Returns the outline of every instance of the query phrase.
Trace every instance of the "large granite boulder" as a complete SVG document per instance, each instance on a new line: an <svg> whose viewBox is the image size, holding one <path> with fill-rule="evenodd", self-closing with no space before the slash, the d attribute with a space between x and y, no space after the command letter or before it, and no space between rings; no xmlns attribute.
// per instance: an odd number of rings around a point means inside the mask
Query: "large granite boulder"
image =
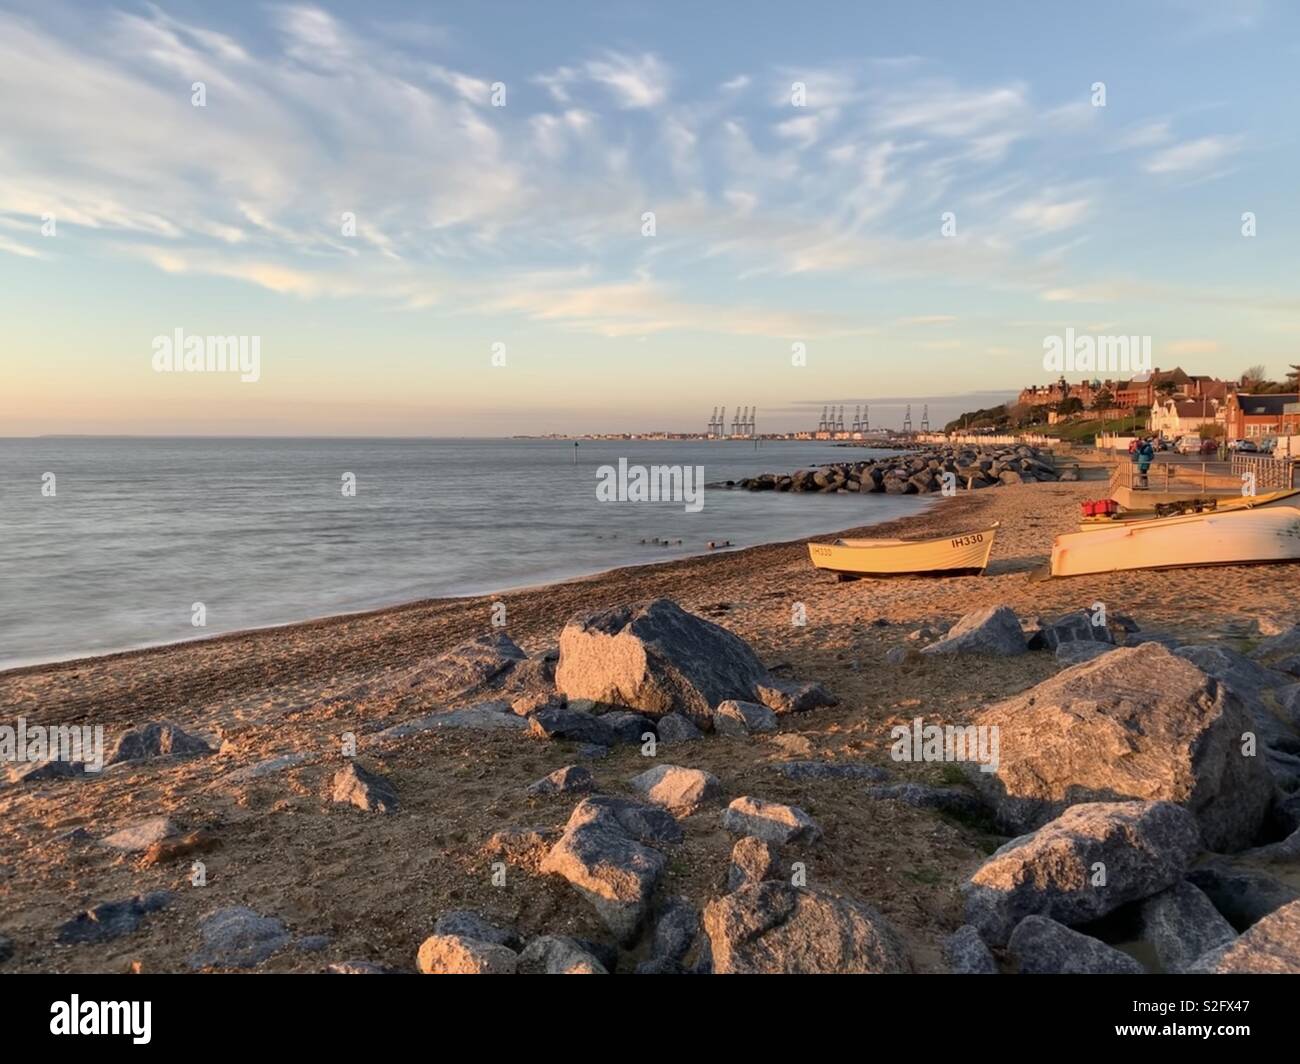
<svg viewBox="0 0 1300 1064"><path fill-rule="evenodd" d="M707 905L702 922L709 940L715 974L900 974L912 970L901 939L881 914L866 904L773 880L746 886Z"/></svg>
<svg viewBox="0 0 1300 1064"><path fill-rule="evenodd" d="M1052 919L1030 915L1020 922L1010 936L1007 952L1021 974L1145 974L1145 969L1132 957L1096 939L1073 930Z"/></svg>
<svg viewBox="0 0 1300 1064"><path fill-rule="evenodd" d="M644 605L617 607L570 620L562 632L556 682L558 690L570 699L585 699L634 708L652 717L679 712L708 729L713 708L727 699L757 700L757 685L768 677L765 668L747 644L724 628L690 614L668 599L659 599Z"/></svg>
<svg viewBox="0 0 1300 1064"><path fill-rule="evenodd" d="M1028 915L1045 916L1071 926L1100 918L1124 904L1147 897L1180 881L1201 847L1196 821L1185 808L1170 802L1114 802L1076 805L1034 833L1015 839L998 849L972 876L963 889L966 896L966 917L992 945L1004 945L1015 926Z"/></svg>
<svg viewBox="0 0 1300 1064"><path fill-rule="evenodd" d="M572 813L561 836L540 864L541 873L561 875L591 904L607 927L624 943L634 940L647 910L655 888L667 862L663 854L647 843L680 840L682 831L668 812L625 799L597 797L582 800Z"/></svg>
<svg viewBox="0 0 1300 1064"><path fill-rule="evenodd" d="M1194 963L1189 970L1195 973L1234 974L1300 974L1300 900L1287 905L1261 920L1238 938L1209 952Z"/></svg>
<svg viewBox="0 0 1300 1064"><path fill-rule="evenodd" d="M171 722L148 722L123 733L112 753L105 763L111 765L129 761L146 760L165 757L207 756L213 752L209 744L200 737L190 734Z"/></svg>
<svg viewBox="0 0 1300 1064"><path fill-rule="evenodd" d="M1187 807L1199 821L1207 847L1220 851L1248 847L1266 820L1274 787L1261 758L1244 756L1241 735L1251 729L1250 717L1239 698L1191 663L1154 643L1132 648L1120 648L1100 658L1067 669L1015 697L989 707L974 716L975 725L999 729L999 762L992 774L971 763L966 766L970 781L989 803L1000 826L1009 833L1032 831L1075 803L1135 799L1176 802Z"/></svg>
<svg viewBox="0 0 1300 1064"><path fill-rule="evenodd" d="M967 654L1010 656L1027 653L1028 644L1018 618L1010 606L996 605L968 613L953 626L944 637L922 649L921 653L927 655Z"/></svg>
<svg viewBox="0 0 1300 1064"><path fill-rule="evenodd" d="M1184 881L1143 901L1141 908L1141 935L1151 945L1165 972L1181 973L1206 953L1236 939L1236 932L1205 894L1190 882Z"/></svg>
<svg viewBox="0 0 1300 1064"><path fill-rule="evenodd" d="M435 699L450 699L482 690L499 681L528 656L504 632L498 631L471 639L414 668L402 680L400 686L412 689Z"/></svg>

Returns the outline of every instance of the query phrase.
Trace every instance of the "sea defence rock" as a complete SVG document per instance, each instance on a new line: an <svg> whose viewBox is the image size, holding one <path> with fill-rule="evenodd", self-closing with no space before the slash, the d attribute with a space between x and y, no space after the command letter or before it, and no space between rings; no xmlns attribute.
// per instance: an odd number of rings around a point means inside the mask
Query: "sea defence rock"
<svg viewBox="0 0 1300 1064"><path fill-rule="evenodd" d="M645 796L648 801L682 815L689 814L705 803L721 795L721 785L716 776L702 770L663 764L655 766L630 780L630 785Z"/></svg>
<svg viewBox="0 0 1300 1064"><path fill-rule="evenodd" d="M1176 973L1183 972L1203 955L1235 940L1237 933L1203 892L1187 880L1147 899L1141 906L1141 937L1151 944L1164 971Z"/></svg>
<svg viewBox="0 0 1300 1064"><path fill-rule="evenodd" d="M1114 637L1105 623L1094 623L1094 617L1084 610L1077 610L1041 624L1038 631L1030 642L1030 649L1046 649L1055 652L1061 647L1079 643L1088 644L1095 643L1114 644Z"/></svg>
<svg viewBox="0 0 1300 1064"><path fill-rule="evenodd" d="M684 898L677 897L669 899L657 917L651 943L650 957L637 965L637 974L676 974L681 972L683 962L699 934L701 924L699 912Z"/></svg>
<svg viewBox="0 0 1300 1064"><path fill-rule="evenodd" d="M167 891L155 891L118 901L102 903L73 917L59 928L56 940L65 944L80 944L105 942L135 931L146 916L165 908L176 896Z"/></svg>
<svg viewBox="0 0 1300 1064"><path fill-rule="evenodd" d="M422 974L515 974L519 959L516 953L504 946L454 935L434 935L424 940L418 951L417 966Z"/></svg>
<svg viewBox="0 0 1300 1064"><path fill-rule="evenodd" d="M523 944L517 932L510 928L497 926L471 910L449 910L439 915L434 928L435 935L456 936L477 941L500 945L516 950Z"/></svg>
<svg viewBox="0 0 1300 1064"><path fill-rule="evenodd" d="M1132 957L1096 939L1073 930L1051 919L1030 915L1020 922L1011 935L1008 944L1008 952L1021 974L1145 974L1145 969Z"/></svg>
<svg viewBox="0 0 1300 1064"><path fill-rule="evenodd" d="M263 916L246 907L238 906L213 911L198 923L203 945L189 960L190 968L197 969L208 967L249 968L253 967L289 944L290 936L282 922L276 918Z"/></svg>
<svg viewBox="0 0 1300 1064"><path fill-rule="evenodd" d="M1243 931L1280 908L1300 898L1300 890L1260 870L1239 866L1222 859L1216 859L1199 865L1189 873L1188 879L1208 897L1215 907L1237 931Z"/></svg>
<svg viewBox="0 0 1300 1064"><path fill-rule="evenodd" d="M746 886L707 904L702 921L709 940L714 974L899 974L911 971L909 958L900 938L883 916L867 904L780 882L768 881Z"/></svg>
<svg viewBox="0 0 1300 1064"><path fill-rule="evenodd" d="M388 814L396 811L399 803L396 788L387 778L368 770L354 762L350 762L335 773L332 782L332 800L337 803L350 804L364 811Z"/></svg>
<svg viewBox="0 0 1300 1064"><path fill-rule="evenodd" d="M143 852L156 843L175 836L180 833L176 824L167 817L159 816L142 820L120 829L102 840L104 846L127 853Z"/></svg>
<svg viewBox="0 0 1300 1064"><path fill-rule="evenodd" d="M486 688L500 679L528 656L503 632L494 632L471 639L417 666L400 681L399 685L436 699L460 697Z"/></svg>
<svg viewBox="0 0 1300 1064"><path fill-rule="evenodd" d="M966 896L966 918L991 945L1004 945L1013 928L1027 915L1045 916L1071 926L1097 919L1128 902L1143 899L1180 881L1201 846L1196 821L1185 808L1170 802L1113 802L1076 805L1034 833L1012 840L995 852L962 888Z"/></svg>
<svg viewBox="0 0 1300 1064"><path fill-rule="evenodd" d="M1251 728L1249 715L1238 698L1198 668L1155 643L1114 650L1100 658L1067 669L1019 695L976 713L974 725L1000 729L999 768L990 774L969 763L966 775L992 808L998 824L1009 833L1032 831L1075 803L1126 798L1175 801L1189 809L1197 818L1209 849L1232 850L1248 847L1266 820L1274 789L1261 758L1243 756L1242 735Z"/></svg>
<svg viewBox="0 0 1300 1064"><path fill-rule="evenodd" d="M922 655L973 654L1011 656L1027 653L1027 641L1015 612L1005 605L998 605L971 612L962 617L945 636L920 650Z"/></svg>
<svg viewBox="0 0 1300 1064"><path fill-rule="evenodd" d="M150 722L127 731L121 735L112 753L106 761L107 765L166 757L206 756L214 752L208 743L201 738L186 732L175 724L165 722Z"/></svg>
<svg viewBox="0 0 1300 1064"><path fill-rule="evenodd" d="M977 929L971 925L964 925L945 940L943 950L945 959L952 974L999 974L999 969L996 961L988 947L983 941Z"/></svg>
<svg viewBox="0 0 1300 1064"><path fill-rule="evenodd" d="M1193 964L1189 970L1194 973L1233 974L1300 974L1300 900L1287 905L1261 920L1234 941L1212 950Z"/></svg>
<svg viewBox="0 0 1300 1064"><path fill-rule="evenodd" d="M680 712L705 729L710 728L713 708L728 699L759 700L759 685L772 680L758 658L743 640L717 625L686 612L671 600L659 599L643 605L616 607L570 620L562 632L556 682L559 692L571 700L584 699L635 709L653 718Z"/></svg>
<svg viewBox="0 0 1300 1064"><path fill-rule="evenodd" d="M568 766L558 769L529 786L526 793L532 796L546 796L564 793L583 793L591 791L595 788L595 782L589 770L582 766Z"/></svg>
<svg viewBox="0 0 1300 1064"><path fill-rule="evenodd" d="M679 842L683 833L669 812L625 799L595 797L585 799L574 809L561 836L540 864L541 873L561 875L591 904L607 927L623 942L634 940L666 862L664 855L648 843Z"/></svg>
<svg viewBox="0 0 1300 1064"><path fill-rule="evenodd" d="M669 713L659 718L656 725L659 741L669 743L675 743L691 741L702 738L702 733L696 725L685 715L677 713Z"/></svg>
<svg viewBox="0 0 1300 1064"><path fill-rule="evenodd" d="M797 807L766 801L748 796L733 800L723 814L723 827L734 834L754 836L771 843L784 844L799 842L815 842L822 836L821 827L804 811Z"/></svg>
<svg viewBox="0 0 1300 1064"><path fill-rule="evenodd" d="M734 891L744 886L770 880L784 879L784 870L774 847L766 840L753 836L746 836L737 841L732 850L728 875L728 891Z"/></svg>
<svg viewBox="0 0 1300 1064"><path fill-rule="evenodd" d="M518 956L517 972L521 974L609 974L599 959L585 949L576 940L563 936L542 935L532 940Z"/></svg>
<svg viewBox="0 0 1300 1064"><path fill-rule="evenodd" d="M720 734L743 737L756 732L773 732L777 730L778 722L775 712L763 704L731 699L719 703L713 713L714 731Z"/></svg>

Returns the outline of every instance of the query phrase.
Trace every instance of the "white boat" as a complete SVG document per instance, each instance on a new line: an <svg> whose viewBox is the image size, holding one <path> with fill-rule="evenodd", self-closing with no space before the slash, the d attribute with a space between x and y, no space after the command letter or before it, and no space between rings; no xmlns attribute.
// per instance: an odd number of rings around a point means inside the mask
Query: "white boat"
<svg viewBox="0 0 1300 1064"><path fill-rule="evenodd" d="M1273 504L1267 507L1206 512L1151 520L1118 522L1110 527L1095 525L1085 531L1059 535L1053 545L1050 564L1050 576L1071 576L1131 570L1300 561L1300 507Z"/></svg>
<svg viewBox="0 0 1300 1064"><path fill-rule="evenodd" d="M865 576L919 574L972 574L982 572L987 565L999 523L976 531L940 538L921 540L879 539L840 539L831 544L809 544L810 557L815 567L849 576Z"/></svg>

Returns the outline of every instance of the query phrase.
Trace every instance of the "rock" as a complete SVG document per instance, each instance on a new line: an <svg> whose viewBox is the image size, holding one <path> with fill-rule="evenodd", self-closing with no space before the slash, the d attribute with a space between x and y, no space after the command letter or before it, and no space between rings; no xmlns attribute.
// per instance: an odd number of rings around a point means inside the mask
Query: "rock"
<svg viewBox="0 0 1300 1064"><path fill-rule="evenodd" d="M774 766L775 770L788 779L798 781L821 780L866 780L876 782L888 779L889 773L884 769L871 765L852 763L838 763L819 761L792 761L780 763Z"/></svg>
<svg viewBox="0 0 1300 1064"><path fill-rule="evenodd" d="M377 963L359 960L330 963L324 970L325 974L355 975L374 974L396 974L395 970L390 967Z"/></svg>
<svg viewBox="0 0 1300 1064"><path fill-rule="evenodd" d="M31 783L84 777L86 773L84 763L55 760L43 760L17 764L7 770L11 784Z"/></svg>
<svg viewBox="0 0 1300 1064"><path fill-rule="evenodd" d="M682 714L670 713L659 718L656 727L659 741L668 743L691 741L702 738L702 732L690 719Z"/></svg>
<svg viewBox="0 0 1300 1064"><path fill-rule="evenodd" d="M681 965L695 941L700 929L700 914L686 899L678 897L670 900L656 921L649 959L637 965L637 974L675 974L681 971Z"/></svg>
<svg viewBox="0 0 1300 1064"><path fill-rule="evenodd" d="M1055 654L1056 660L1067 665L1073 665L1092 660L1114 649L1116 645L1103 642L1091 642L1077 641L1064 643L1057 647Z"/></svg>
<svg viewBox="0 0 1300 1064"><path fill-rule="evenodd" d="M607 968L594 956L573 939L567 937L544 935L532 940L518 957L518 974L609 974Z"/></svg>
<svg viewBox="0 0 1300 1064"><path fill-rule="evenodd" d="M715 732L725 735L743 737L755 732L776 732L778 725L776 714L770 709L762 704L735 700L727 700L720 703L713 712L712 719Z"/></svg>
<svg viewBox="0 0 1300 1064"><path fill-rule="evenodd" d="M332 785L332 800L337 803L350 804L364 811L385 814L396 812L399 803L396 789L388 779L364 768L352 760L334 774Z"/></svg>
<svg viewBox="0 0 1300 1064"><path fill-rule="evenodd" d="M611 729L616 742L635 744L643 743L645 735L656 736L656 728L654 722L644 715L628 711L615 711L602 714L599 719Z"/></svg>
<svg viewBox="0 0 1300 1064"><path fill-rule="evenodd" d="M146 819L119 830L101 840L104 845L120 851L131 853L144 851L156 843L179 834L177 826L167 817L160 816Z"/></svg>
<svg viewBox="0 0 1300 1064"><path fill-rule="evenodd" d="M199 923L202 945L199 951L189 959L189 966L194 969L210 967L233 968L250 968L262 962L288 944L290 937L282 922L275 918L262 916L250 909L238 906L221 909L208 914Z"/></svg>
<svg viewBox="0 0 1300 1064"><path fill-rule="evenodd" d="M609 747L619 741L615 730L600 717L593 714L566 708L546 707L527 719L533 734L541 738L569 740Z"/></svg>
<svg viewBox="0 0 1300 1064"><path fill-rule="evenodd" d="M1034 833L1014 839L996 851L962 888L966 896L966 918L991 945L1003 945L1014 927L1027 915L1046 916L1071 926L1100 918L1123 904L1145 898L1180 881L1201 845L1195 819L1183 808L1170 802L1113 802L1076 805ZM1093 885L1100 864L1104 872L1105 886Z"/></svg>
<svg viewBox="0 0 1300 1064"><path fill-rule="evenodd" d="M733 847L728 875L728 891L733 892L747 885L771 879L780 880L785 878L784 871L777 854L769 842L754 836L747 836L738 840Z"/></svg>
<svg viewBox="0 0 1300 1064"><path fill-rule="evenodd" d="M1300 653L1300 623L1283 630L1278 634L1264 640L1251 651L1250 658L1268 664L1279 659L1289 657Z"/></svg>
<svg viewBox="0 0 1300 1064"><path fill-rule="evenodd" d="M1250 714L1251 724L1265 750L1268 770L1288 790L1294 790L1300 783L1300 736L1275 714L1272 707L1277 705L1279 692L1291 682L1291 676L1270 669L1223 646L1193 645L1179 648L1176 652L1219 681L1241 700Z"/></svg>
<svg viewBox="0 0 1300 1064"><path fill-rule="evenodd" d="M1034 642L1049 650L1057 651L1060 647L1082 642L1086 644L1091 643L1113 644L1114 640L1109 628L1104 624L1094 624L1092 615L1083 609L1064 615L1041 625Z"/></svg>
<svg viewBox="0 0 1300 1064"><path fill-rule="evenodd" d="M474 638L418 666L403 678L401 686L436 699L460 697L485 688L503 677L526 658L526 654L503 632L499 631Z"/></svg>
<svg viewBox="0 0 1300 1064"><path fill-rule="evenodd" d="M974 926L968 924L961 927L944 941L943 953L952 974L1000 974L996 960Z"/></svg>
<svg viewBox="0 0 1300 1064"><path fill-rule="evenodd" d="M165 908L176 897L169 891L155 891L120 901L102 903L73 917L58 929L57 940L64 944L84 944L105 942L135 931L145 916Z"/></svg>
<svg viewBox="0 0 1300 1064"><path fill-rule="evenodd" d="M1192 870L1188 876L1190 882L1204 892L1218 910L1238 932L1243 931L1278 909L1300 898L1300 892L1286 883L1260 871L1235 866L1225 861L1219 860L1205 863Z"/></svg>
<svg viewBox="0 0 1300 1064"><path fill-rule="evenodd" d="M656 718L672 712L680 712L699 724L707 724L713 707L730 698L754 700L756 684L768 676L760 661L745 642L719 626L688 613L668 599L658 599L646 605L618 607L570 620L560 636L560 661L556 673L557 689L571 699L583 698L630 707Z"/></svg>
<svg viewBox="0 0 1300 1064"><path fill-rule="evenodd" d="M1021 694L974 714L974 725L999 729L998 771L989 773L968 762L967 777L992 807L999 826L1010 834L1031 831L1075 803L1126 798L1173 801L1187 807L1199 821L1207 846L1216 849L1240 849L1250 843L1266 820L1274 788L1260 759L1241 755L1241 734L1250 728L1248 714L1237 698L1190 663L1155 644L1118 649L1095 660L1068 668Z"/></svg>
<svg viewBox="0 0 1300 1064"><path fill-rule="evenodd" d="M453 936L506 947L517 951L522 944L522 939L514 929L500 927L486 920L472 910L451 910L441 914L435 923L434 934L441 936Z"/></svg>
<svg viewBox="0 0 1300 1064"><path fill-rule="evenodd" d="M1190 971L1197 973L1230 974L1300 974L1300 900L1284 906L1261 920L1234 941L1209 952L1192 965Z"/></svg>
<svg viewBox="0 0 1300 1064"><path fill-rule="evenodd" d="M632 787L643 794L649 801L681 814L691 813L704 803L718 798L721 794L721 785L718 779L710 773L701 770L662 764L654 767L636 776L629 781Z"/></svg>
<svg viewBox="0 0 1300 1064"><path fill-rule="evenodd" d="M12 941L3 935L0 935L0 964L3 964L12 958L14 954L14 949Z"/></svg>
<svg viewBox="0 0 1300 1064"><path fill-rule="evenodd" d="M1008 952L1021 974L1145 974L1145 969L1132 957L1109 946L1097 939L1077 932L1052 919L1031 915L1026 917L1016 926L1008 941Z"/></svg>
<svg viewBox="0 0 1300 1064"><path fill-rule="evenodd" d="M595 782L589 770L581 766L567 766L556 770L528 787L526 793L533 796L543 796L572 793L586 793L595 789Z"/></svg>
<svg viewBox="0 0 1300 1064"><path fill-rule="evenodd" d="M541 873L563 876L592 906L609 929L623 942L633 941L643 919L652 894L667 862L662 854L644 843L682 836L674 820L671 832L657 817L672 817L651 807L621 799L589 798L578 804L559 839L541 863Z"/></svg>
<svg viewBox="0 0 1300 1064"><path fill-rule="evenodd" d="M920 657L919 652L911 648L900 646L890 647L885 653L884 658L885 663L892 667L899 667L910 662L919 661Z"/></svg>
<svg viewBox="0 0 1300 1064"><path fill-rule="evenodd" d="M723 827L734 834L755 836L766 841L782 844L817 841L823 835L819 826L803 809L744 796L733 800L723 814Z"/></svg>
<svg viewBox="0 0 1300 1064"><path fill-rule="evenodd" d="M294 942L292 948L301 952L318 952L327 948L332 943L328 935L310 935L301 937Z"/></svg>
<svg viewBox="0 0 1300 1064"><path fill-rule="evenodd" d="M1217 910L1209 898L1190 882L1184 881L1143 901L1141 908L1142 938L1151 944L1165 972L1182 973L1205 953L1235 940L1236 932Z"/></svg>
<svg viewBox="0 0 1300 1064"><path fill-rule="evenodd" d="M926 655L949 654L978 654L1008 656L1027 653L1027 644L1015 611L1004 605L987 607L967 614L941 639L922 649L921 653Z"/></svg>
<svg viewBox="0 0 1300 1064"><path fill-rule="evenodd" d="M560 834L559 830L548 828L507 828L494 833L484 845L482 851L485 856L505 859L513 863L538 866Z"/></svg>
<svg viewBox="0 0 1300 1064"><path fill-rule="evenodd" d="M985 806L976 794L967 789L959 787L944 787L908 782L866 787L864 793L866 797L881 800L896 800L918 808L932 809L958 816L977 816L985 812Z"/></svg>
<svg viewBox="0 0 1300 1064"><path fill-rule="evenodd" d="M424 940L419 949L417 957L417 967L422 974L515 974L519 958L517 954L504 946L454 935L435 935Z"/></svg>
<svg viewBox="0 0 1300 1064"><path fill-rule="evenodd" d="M906 951L896 932L874 908L862 903L779 882L769 881L747 886L707 904L702 922L709 941L713 970L717 974L902 974L912 970Z"/></svg>
<svg viewBox="0 0 1300 1064"><path fill-rule="evenodd" d="M778 714L800 713L838 704L838 700L819 683L781 680L772 676L755 684L755 698Z"/></svg>
<svg viewBox="0 0 1300 1064"><path fill-rule="evenodd" d="M168 757L205 756L214 753L209 744L199 737L186 732L170 722L151 722L127 731L120 737L114 750L105 763L110 765L131 761Z"/></svg>
<svg viewBox="0 0 1300 1064"><path fill-rule="evenodd" d="M1283 863L1300 862L1300 829L1296 829L1282 840L1246 851L1240 854L1241 860L1262 863Z"/></svg>

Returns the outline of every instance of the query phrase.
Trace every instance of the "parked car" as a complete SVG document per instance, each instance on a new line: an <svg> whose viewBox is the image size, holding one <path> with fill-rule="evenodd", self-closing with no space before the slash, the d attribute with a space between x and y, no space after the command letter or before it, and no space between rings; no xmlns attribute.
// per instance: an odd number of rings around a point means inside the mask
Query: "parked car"
<svg viewBox="0 0 1300 1064"><path fill-rule="evenodd" d="M1197 437L1189 435L1185 435L1179 439L1175 448L1177 454L1184 455L1197 454L1201 453L1202 445L1202 441Z"/></svg>
<svg viewBox="0 0 1300 1064"><path fill-rule="evenodd" d="M1255 443L1251 440L1241 439L1233 442L1232 449L1242 453L1258 453L1259 449Z"/></svg>
<svg viewBox="0 0 1300 1064"><path fill-rule="evenodd" d="M1277 441L1275 437L1268 437L1261 440L1259 444L1259 449L1261 453L1268 454L1273 454L1277 445Z"/></svg>

